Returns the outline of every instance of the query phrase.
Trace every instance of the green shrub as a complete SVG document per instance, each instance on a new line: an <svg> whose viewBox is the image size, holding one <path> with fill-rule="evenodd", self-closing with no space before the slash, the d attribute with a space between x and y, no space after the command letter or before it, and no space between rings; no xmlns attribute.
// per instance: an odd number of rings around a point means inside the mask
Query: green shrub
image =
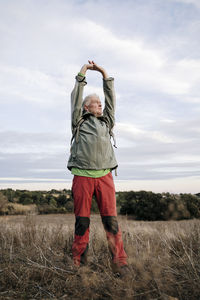
<svg viewBox="0 0 200 300"><path fill-rule="evenodd" d="M142 191L136 192L130 191L132 192L127 192L120 198L121 206L120 213L123 214L132 215L133 218L137 220L148 220L152 221L159 220L177 220L195 218L200 218L200 198L194 195L188 194L175 195L167 193L162 193L164 194Z"/></svg>

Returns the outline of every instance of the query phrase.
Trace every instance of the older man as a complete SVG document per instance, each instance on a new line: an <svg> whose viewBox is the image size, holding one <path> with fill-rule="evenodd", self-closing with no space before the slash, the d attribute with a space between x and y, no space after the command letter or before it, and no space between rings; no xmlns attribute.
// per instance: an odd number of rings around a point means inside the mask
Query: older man
<svg viewBox="0 0 200 300"><path fill-rule="evenodd" d="M122 235L118 225L117 218L115 189L111 171L117 168L117 164L110 138L112 134L112 129L114 125L115 98L114 87L114 79L108 76L105 70L92 61L87 61L90 63L84 65L76 77L76 83L71 95L72 131L73 136L70 157L68 163L68 168L74 176L72 188L74 203L74 210L76 218L75 229L75 235L72 250L74 264L78 266L82 263L85 264L87 260L87 256L89 237L90 214L92 197L94 194L96 199L106 234L110 251L112 256L113 265L121 272L127 265L127 256L123 247ZM99 98L96 94L91 94L82 100L84 86L87 84L85 75L87 70L92 70L100 72L103 77L103 87L105 98L105 107L103 111L101 102Z"/></svg>

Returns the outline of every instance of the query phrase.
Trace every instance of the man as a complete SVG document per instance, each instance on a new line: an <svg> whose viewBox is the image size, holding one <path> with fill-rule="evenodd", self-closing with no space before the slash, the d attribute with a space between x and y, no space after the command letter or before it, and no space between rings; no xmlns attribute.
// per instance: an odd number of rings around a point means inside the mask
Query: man
<svg viewBox="0 0 200 300"><path fill-rule="evenodd" d="M105 70L92 61L87 61L90 63L84 65L76 77L76 83L71 95L72 132L73 136L72 139L71 154L68 163L68 168L74 176L73 181L72 190L74 202L74 210L76 218L75 229L75 235L72 250L74 265L86 264L89 239L89 231L91 203L93 194L95 195L98 206L106 234L110 251L112 256L113 266L119 270L119 272L125 269L127 265L127 256L123 247L122 235L118 225L117 218L115 190L111 171L117 168L117 164L110 138L114 124L115 99L114 88L114 79L108 76ZM100 72L103 77L103 87L105 98L105 107L103 111L101 102L99 98L95 93L88 96L82 102L83 90L85 85L87 84L85 75L87 70L92 70Z"/></svg>

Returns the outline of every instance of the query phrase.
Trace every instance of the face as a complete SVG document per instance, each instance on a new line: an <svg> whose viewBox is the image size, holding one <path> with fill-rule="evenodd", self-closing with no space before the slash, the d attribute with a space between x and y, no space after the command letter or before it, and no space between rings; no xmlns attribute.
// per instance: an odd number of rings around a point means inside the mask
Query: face
<svg viewBox="0 0 200 300"><path fill-rule="evenodd" d="M97 117L101 116L102 114L102 106L101 102L99 98L93 97L93 99L92 97L89 105L85 105L85 110L86 110L93 114Z"/></svg>

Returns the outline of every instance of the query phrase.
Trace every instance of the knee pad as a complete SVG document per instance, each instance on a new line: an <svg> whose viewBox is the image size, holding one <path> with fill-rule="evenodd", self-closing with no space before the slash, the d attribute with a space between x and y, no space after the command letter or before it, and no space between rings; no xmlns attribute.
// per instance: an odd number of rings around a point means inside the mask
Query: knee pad
<svg viewBox="0 0 200 300"><path fill-rule="evenodd" d="M79 236L83 236L88 228L89 228L90 220L88 217L82 217L78 216L77 218L76 216L75 230L75 234Z"/></svg>
<svg viewBox="0 0 200 300"><path fill-rule="evenodd" d="M119 230L118 226L117 217L115 216L102 216L102 220L105 230L111 233L116 234L117 234L118 230Z"/></svg>

